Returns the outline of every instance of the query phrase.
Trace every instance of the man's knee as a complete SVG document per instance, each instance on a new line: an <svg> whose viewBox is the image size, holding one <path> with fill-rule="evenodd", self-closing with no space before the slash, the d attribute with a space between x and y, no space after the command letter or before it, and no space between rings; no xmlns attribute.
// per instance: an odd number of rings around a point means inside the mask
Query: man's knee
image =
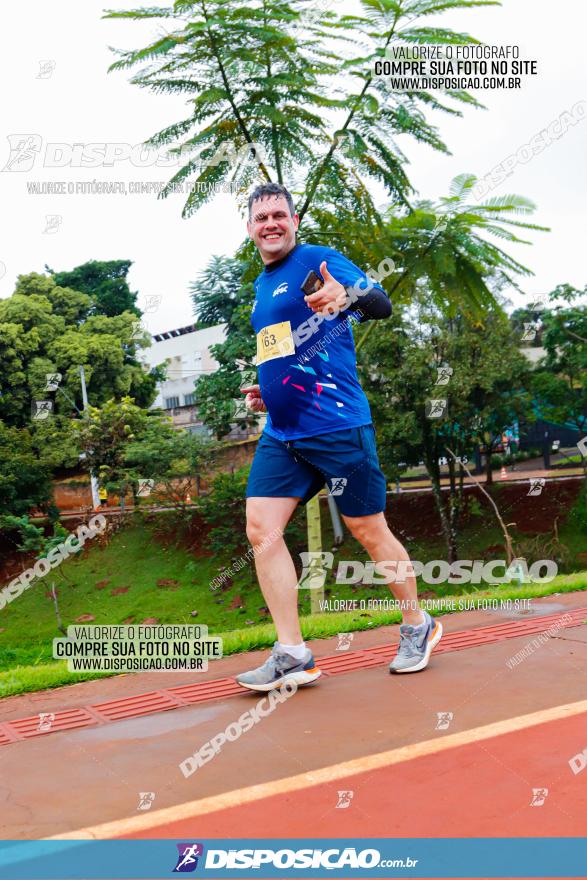
<svg viewBox="0 0 587 880"><path fill-rule="evenodd" d="M247 517L246 532L248 540L253 546L262 542L267 532L266 526L263 520L259 517L253 514L249 514Z"/></svg>
<svg viewBox="0 0 587 880"><path fill-rule="evenodd" d="M282 536L282 529L277 527L275 522L256 512L248 512L247 517L246 532L249 543L253 546L264 545L268 544Z"/></svg>
<svg viewBox="0 0 587 880"><path fill-rule="evenodd" d="M358 517L350 519L346 519L347 524L354 537L365 547L375 546L381 542L389 533L389 529L384 516L382 514L375 516Z"/></svg>
<svg viewBox="0 0 587 880"><path fill-rule="evenodd" d="M264 548L281 539L284 531L300 499L295 498L265 499L252 498L247 500L246 515L246 531L249 542L254 546L262 544Z"/></svg>

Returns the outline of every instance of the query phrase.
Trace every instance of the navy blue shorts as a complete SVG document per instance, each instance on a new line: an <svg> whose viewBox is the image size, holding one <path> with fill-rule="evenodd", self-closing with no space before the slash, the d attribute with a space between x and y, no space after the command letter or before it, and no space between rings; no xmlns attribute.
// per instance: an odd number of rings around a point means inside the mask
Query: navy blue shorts
<svg viewBox="0 0 587 880"><path fill-rule="evenodd" d="M308 502L325 484L335 499L342 514L351 517L371 515L384 511L386 506L386 480L379 466L373 424L290 441L281 441L264 432L256 450L247 485L247 497L300 497L302 505Z"/></svg>

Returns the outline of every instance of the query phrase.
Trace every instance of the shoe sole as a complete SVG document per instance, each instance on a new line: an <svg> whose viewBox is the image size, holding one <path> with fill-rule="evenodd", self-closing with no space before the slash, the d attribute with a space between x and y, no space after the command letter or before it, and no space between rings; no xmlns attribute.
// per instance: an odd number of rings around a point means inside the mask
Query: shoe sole
<svg viewBox="0 0 587 880"><path fill-rule="evenodd" d="M268 692L272 690L280 689L287 683L293 682L298 686L302 686L310 684L318 679L322 673L318 668L314 667L314 669L301 671L283 676L279 681L265 684L252 684L243 682L235 679L239 685L247 689L262 692Z"/></svg>
<svg viewBox="0 0 587 880"><path fill-rule="evenodd" d="M427 667L431 653L442 637L443 633L443 629L442 624L436 620L435 627L429 640L428 641L425 655L419 663L413 666L402 669L397 669L390 667L390 674L396 674L411 673L420 671Z"/></svg>

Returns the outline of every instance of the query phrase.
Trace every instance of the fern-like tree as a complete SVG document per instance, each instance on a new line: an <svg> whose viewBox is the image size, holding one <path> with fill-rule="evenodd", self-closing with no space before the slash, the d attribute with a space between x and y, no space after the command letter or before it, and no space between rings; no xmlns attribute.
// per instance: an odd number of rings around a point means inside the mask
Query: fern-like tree
<svg viewBox="0 0 587 880"><path fill-rule="evenodd" d="M436 202L426 201L418 202L409 211L391 207L384 218L376 245L370 249L372 266L387 255L393 259L397 267L385 286L394 301L406 303L412 302L419 292L424 291L432 304L449 316L462 309L480 317L498 304L495 295L512 288L521 292L518 279L531 276L533 272L510 255L495 243L494 238L513 244L529 244L528 240L519 237L516 230L549 231L545 227L529 222L528 217L535 209L535 205L524 197L512 194L494 197L481 204L474 204L469 200L477 179L473 174L461 174L452 181L448 194ZM378 325L371 322L362 333L365 338ZM358 228L351 225L351 240L357 242Z"/></svg>
<svg viewBox="0 0 587 880"><path fill-rule="evenodd" d="M441 96L425 91L395 93L385 78L373 76L373 64L394 45L478 43L474 37L445 28L425 26L422 20L435 13L497 4L491 0L362 0L363 15L342 15L327 8L310 17L312 0L177 0L173 6L106 12L105 18L160 20L162 31L155 40L140 49L120 51L110 70L137 68L131 82L157 93L185 95L190 113L183 119L148 137L147 145L166 148L182 165L160 194L165 198L179 182L194 184L184 206L183 217L191 216L214 192L214 185L225 182L244 190L258 180L277 180L298 193L300 217L325 207L375 225L379 216L368 183L381 183L393 201L408 204L411 187L405 171L406 160L397 140L403 135L443 152L449 151L425 113L433 109L461 116L460 105L481 106L471 94L454 89Z"/></svg>

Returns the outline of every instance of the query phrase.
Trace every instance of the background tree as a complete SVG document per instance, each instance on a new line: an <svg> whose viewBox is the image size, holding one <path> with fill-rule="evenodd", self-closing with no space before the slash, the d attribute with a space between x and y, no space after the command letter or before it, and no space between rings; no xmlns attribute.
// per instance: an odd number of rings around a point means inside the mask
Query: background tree
<svg viewBox="0 0 587 880"><path fill-rule="evenodd" d="M384 284L394 302L410 302L424 292L433 304L445 314L452 315L462 309L481 318L485 311L494 309L500 303L498 293L512 288L521 292L518 279L531 276L533 272L494 243L495 238L514 244L530 244L527 240L517 236L515 230L549 231L547 227L531 223L527 218L535 211L535 204L520 195L509 194L494 197L481 204L471 204L469 200L477 179L474 174L460 174L451 181L448 194L435 201L419 201L410 211L392 206L387 211L374 247L369 249L370 265L376 267L379 260L392 259L397 267ZM358 249L359 229L351 222L349 231L354 251ZM370 323L365 329L370 334L378 324Z"/></svg>
<svg viewBox="0 0 587 880"><path fill-rule="evenodd" d="M128 312L140 316L141 312L136 305L137 292L131 292L126 278L133 261L127 260L101 261L92 260L70 271L57 272L45 267L52 276L55 283L58 287L71 289L89 295L92 301L91 314L100 314L110 317Z"/></svg>
<svg viewBox="0 0 587 880"><path fill-rule="evenodd" d="M200 499L199 512L210 528L208 537L210 549L224 559L228 559L241 553L247 548L245 502L246 486L249 468L242 467L233 473L219 473L213 480L211 491Z"/></svg>
<svg viewBox="0 0 587 880"><path fill-rule="evenodd" d="M406 204L411 188L405 172L405 158L395 139L406 135L437 150L449 152L434 126L426 119L425 111L433 109L460 116L459 104L482 106L465 91L447 91L441 99L429 92L395 93L386 79L372 76L372 66L395 42L447 44L479 42L471 36L440 27L426 27L421 21L429 14L493 4L487 0L362 0L363 14L350 16L323 9L313 20L303 16L308 4L299 0L185 0L168 7L107 12L105 18L160 19L171 29L140 50L121 51L109 70L124 70L142 65L131 82L156 92L185 95L190 104L190 116L152 135L146 143L154 147L169 146L170 155L188 158L160 195L165 198L179 182L192 178L195 185L184 206L183 216L188 217L210 197L213 182L230 182L245 190L257 179L288 181L293 190L301 193L300 216L316 209L354 217L372 227L379 215L366 182L382 184L394 201Z"/></svg>
<svg viewBox="0 0 587 880"><path fill-rule="evenodd" d="M140 441L147 433L148 422L151 418L163 431L168 418L156 414L150 415L129 397L124 397L121 401L109 400L100 408L90 406L84 417L79 419L74 425L81 447L85 454L84 467L94 473L102 485L119 496L123 508L125 495L131 490L136 497L138 479L135 469L128 464L126 456L129 445L134 441Z"/></svg>
<svg viewBox="0 0 587 880"><path fill-rule="evenodd" d="M138 69L131 82L159 93L186 94L192 114L152 136L146 143L155 147L166 146L172 156L189 157L161 194L164 198L177 183L190 179L196 184L184 207L183 216L189 216L210 197L210 183L233 182L245 188L259 179L284 181L301 196L299 214L305 221L299 237L340 245L360 264L371 265L381 257L398 256L400 268L388 283L408 299L424 276L435 301L480 309L495 302L483 279L484 269L503 284L527 269L482 238L481 231L514 241L518 240L493 219L510 222L506 212L529 212L533 206L519 198L494 199L478 209L458 210L475 181L473 175L461 175L438 210L424 203L415 211L407 199L412 189L405 173L406 160L396 141L404 134L443 152L448 149L424 114L432 109L460 116L459 104L481 105L465 91L447 91L441 98L426 91L394 93L387 79L372 76L372 64L397 42L414 46L424 43L446 44L479 42L469 35L425 24L426 15L492 4L489 0L363 0L361 16L340 16L327 9L307 18L305 1L186 0L173 6L106 12L106 18L163 20L168 30L143 49L122 51L110 70ZM202 417L221 437L234 421L231 401L238 396L239 367L255 356L251 328L245 328L249 299L239 312L238 269L225 265L218 292L209 292L218 261L213 261L194 287L198 320L228 318L228 340L214 352L220 364L219 376L200 379L197 396ZM385 216L376 208L368 184L381 184L392 203ZM244 263L242 283L253 267L252 246L246 243L238 254ZM438 212L443 214L443 227L438 228Z"/></svg>
<svg viewBox="0 0 587 880"><path fill-rule="evenodd" d="M171 420L150 416L138 438L129 442L124 451L124 461L131 484L136 486L140 480L153 480L153 493L144 499L145 505L162 504L172 508L175 514L170 527L179 535L188 527L197 510L191 503L197 501L200 492L202 478L212 465L216 447L214 443L183 430L174 430Z"/></svg>
<svg viewBox="0 0 587 880"><path fill-rule="evenodd" d="M458 533L464 504L462 468L457 466L448 451L471 460L486 431L505 428L528 409L530 400L526 388L529 365L518 349L518 341L503 313L496 309L481 321L462 315L447 317L422 298L418 303L398 310L379 332L370 338L362 352L361 381L370 398L383 469L397 472L399 460L413 462L423 459L430 480L447 546L448 560L452 562L458 555ZM443 400L444 414L434 419L430 411L432 400ZM448 491L441 489L441 460L447 464L449 481ZM437 384L441 367L450 369L447 384Z"/></svg>
<svg viewBox="0 0 587 880"><path fill-rule="evenodd" d="M533 376L532 387L539 413L543 418L559 424L567 424L580 433L582 439L587 433L587 305L579 301L587 292L587 287L582 292L566 284L558 286L550 295L549 304L554 307L541 313L541 336L546 355L538 364ZM587 478L587 457L578 446L581 461Z"/></svg>
<svg viewBox="0 0 587 880"><path fill-rule="evenodd" d="M59 521L53 521L53 535L46 535L44 529L34 525L27 515L21 516L8 515L0 517L0 528L15 535L14 540L17 551L23 555L22 570L25 571L32 563L25 563L25 554L29 556L34 553L35 560L46 558L51 551L64 543L70 534ZM63 624L60 611L57 590L54 577L57 577L69 584L73 583L65 572L63 565L59 565L52 573L48 583L53 601L57 622L57 628L63 635L67 635L67 629Z"/></svg>
<svg viewBox="0 0 587 880"><path fill-rule="evenodd" d="M0 302L0 417L7 425L31 426L31 404L34 400L55 398L55 416L70 419L82 406L79 366L84 365L89 399L98 406L110 398L120 399L126 395L132 396L139 406L148 407L155 398L157 381L165 375L161 369L147 373L138 359L139 349L151 343L148 334L137 331L137 314L129 311L110 317L95 311L91 295L58 286L52 277L31 273L19 276L14 294ZM61 373L62 379L57 392L46 392L47 373Z"/></svg>
<svg viewBox="0 0 587 880"><path fill-rule="evenodd" d="M51 474L47 464L39 460L34 448L30 432L10 427L0 421L0 515L25 516L35 507L48 512L54 516L56 512L52 504Z"/></svg>
<svg viewBox="0 0 587 880"><path fill-rule="evenodd" d="M239 390L243 383L243 369L254 369L253 362L256 352L255 336L250 323L250 316L254 298L252 284L244 279L251 273L248 260L222 257L214 257L191 286L194 307L200 326L226 325L226 340L211 347L211 353L218 363L218 369L213 373L199 377L196 383L196 398L199 416L219 439L228 433L234 423L253 425L257 422L252 414L245 416L239 421L235 416L234 400L244 399Z"/></svg>

